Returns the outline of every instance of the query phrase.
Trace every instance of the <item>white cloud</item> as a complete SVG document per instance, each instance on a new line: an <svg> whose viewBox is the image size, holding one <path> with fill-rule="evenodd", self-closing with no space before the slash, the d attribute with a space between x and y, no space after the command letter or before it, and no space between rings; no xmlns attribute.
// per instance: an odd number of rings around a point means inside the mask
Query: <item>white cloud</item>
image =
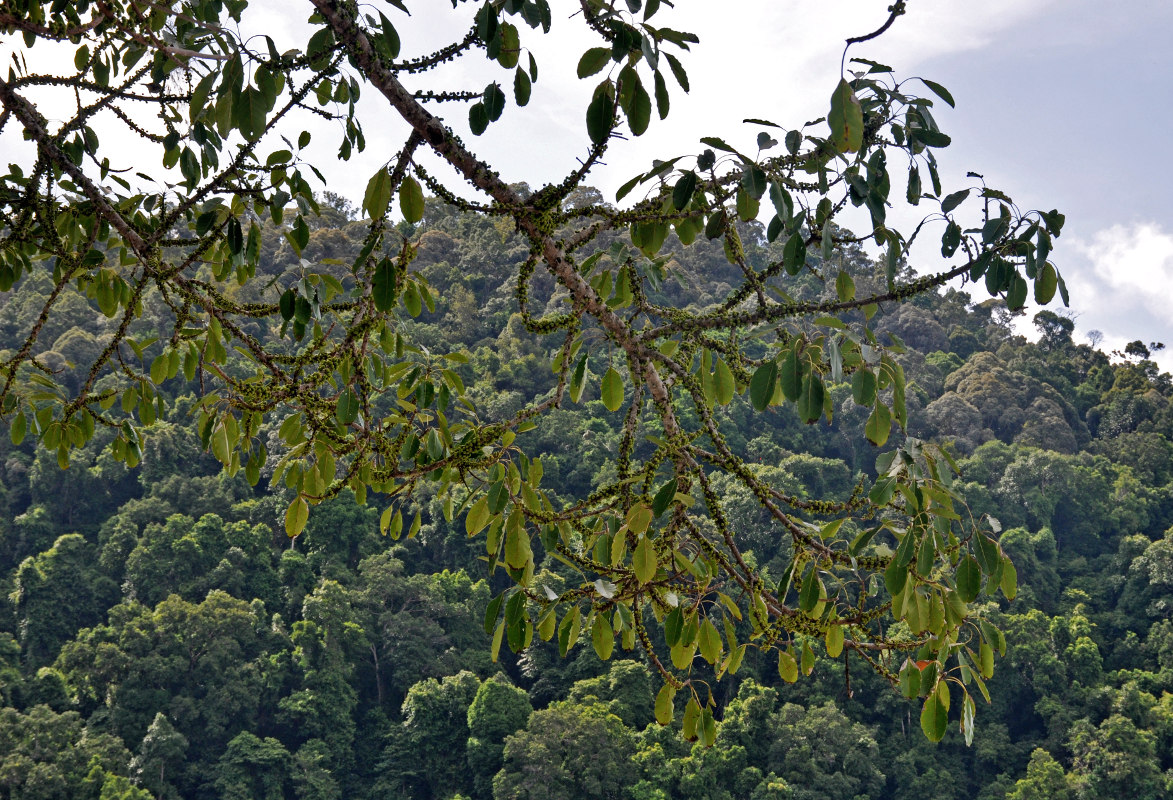
<svg viewBox="0 0 1173 800"><path fill-rule="evenodd" d="M1083 341L1090 330L1099 330L1105 336L1099 348L1106 352L1121 350L1127 342L1139 339L1145 342L1162 341L1173 346L1173 232L1156 222L1140 221L1110 226L1087 237L1068 240L1055 256L1070 290L1072 308L1078 320L1077 341ZM1167 348L1153 357L1163 371L1173 370L1173 354Z"/></svg>
<svg viewBox="0 0 1173 800"><path fill-rule="evenodd" d="M1124 313L1142 308L1164 324L1173 324L1173 235L1155 222L1114 225L1093 235L1090 240L1077 241L1074 248L1090 262L1091 272L1079 275L1077 288L1082 296L1080 304L1093 304L1097 311Z"/></svg>

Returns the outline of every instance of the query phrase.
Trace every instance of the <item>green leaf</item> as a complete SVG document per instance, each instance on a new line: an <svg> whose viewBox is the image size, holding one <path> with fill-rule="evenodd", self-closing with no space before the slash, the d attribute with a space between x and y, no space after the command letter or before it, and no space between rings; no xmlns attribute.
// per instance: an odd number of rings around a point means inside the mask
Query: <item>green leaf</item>
<svg viewBox="0 0 1173 800"><path fill-rule="evenodd" d="M699 704L694 696L689 699L686 706L682 722L682 728L681 735L688 741L695 741L697 738L697 729L700 722L701 714L701 710Z"/></svg>
<svg viewBox="0 0 1173 800"><path fill-rule="evenodd" d="M724 406L730 403L735 393L736 383L732 370L723 359L717 358L714 376L714 382L717 404Z"/></svg>
<svg viewBox="0 0 1173 800"><path fill-rule="evenodd" d="M17 414L12 423L10 429L10 438L13 444L18 446L22 443L25 437L27 429L27 419L22 410Z"/></svg>
<svg viewBox="0 0 1173 800"><path fill-rule="evenodd" d="M603 143L609 137L614 120L615 110L615 103L608 91L597 91L587 109L586 122L588 135L593 144L598 145Z"/></svg>
<svg viewBox="0 0 1173 800"><path fill-rule="evenodd" d="M268 105L261 91L248 86L236 100L233 107L233 112L239 129L246 139L252 141L260 137L264 132Z"/></svg>
<svg viewBox="0 0 1173 800"><path fill-rule="evenodd" d="M657 517L663 514L670 506L675 497L677 490L677 482L676 478L672 478L657 491L653 499L651 508L653 515Z"/></svg>
<svg viewBox="0 0 1173 800"><path fill-rule="evenodd" d="M855 286L854 281L850 274L844 271L840 271L837 276L836 281L836 292L838 297L841 302L849 302L854 299L855 293Z"/></svg>
<svg viewBox="0 0 1173 800"><path fill-rule="evenodd" d="M287 535L291 538L295 537L301 533L307 522L309 513L308 504L304 498L299 495L290 503L285 514L284 521L285 528Z"/></svg>
<svg viewBox="0 0 1173 800"><path fill-rule="evenodd" d="M372 296L377 310L381 312L388 312L394 308L396 297L396 270L394 262L389 257L383 257L376 265L372 282Z"/></svg>
<svg viewBox="0 0 1173 800"><path fill-rule="evenodd" d="M560 655L565 656L577 641L581 632L581 616L579 608L576 604L558 625L558 634Z"/></svg>
<svg viewBox="0 0 1173 800"><path fill-rule="evenodd" d="M742 174L741 185L755 200L760 198L765 194L768 187L768 179L764 171L757 165L752 163L745 166Z"/></svg>
<svg viewBox="0 0 1173 800"><path fill-rule="evenodd" d="M647 129L650 123L652 107L651 97L636 74L633 90L632 102L626 118L630 129L635 136L641 136Z"/></svg>
<svg viewBox="0 0 1173 800"><path fill-rule="evenodd" d="M399 202L401 211L406 221L410 223L417 223L423 219L425 204L422 188L418 182L411 176L404 176L399 191Z"/></svg>
<svg viewBox="0 0 1173 800"><path fill-rule="evenodd" d="M622 406L624 397L624 387L622 377L613 367L609 367L602 380L601 387L601 398L604 405L609 411L615 412Z"/></svg>
<svg viewBox="0 0 1173 800"><path fill-rule="evenodd" d="M677 607L667 614L663 624L666 644L670 647L675 647L679 642L683 628L683 614L680 608Z"/></svg>
<svg viewBox="0 0 1173 800"><path fill-rule="evenodd" d="M491 83L485 89L483 95L483 101L487 115L490 121L496 121L501 117L506 101L505 95L497 83Z"/></svg>
<svg viewBox="0 0 1173 800"><path fill-rule="evenodd" d="M933 742L939 742L944 736L947 726L947 711L934 692L925 701L920 718L921 728L927 738Z"/></svg>
<svg viewBox="0 0 1173 800"><path fill-rule="evenodd" d="M528 74L522 68L518 67L515 73L514 82L514 87L515 101L519 107L527 105L530 99L532 86L531 80Z"/></svg>
<svg viewBox="0 0 1173 800"><path fill-rule="evenodd" d="M778 671L782 680L788 683L795 683L798 678L798 664L792 653L785 651L780 651L778 661Z"/></svg>
<svg viewBox="0 0 1173 800"><path fill-rule="evenodd" d="M914 661L907 659L899 671L899 685L901 693L907 698L911 699L920 695L921 675L921 671Z"/></svg>
<svg viewBox="0 0 1173 800"><path fill-rule="evenodd" d="M479 136L486 130L489 123L489 117L486 109L484 103L478 101L469 107L469 122L470 128L473 134Z"/></svg>
<svg viewBox="0 0 1173 800"><path fill-rule="evenodd" d="M677 689L666 683L657 694L655 702L655 718L658 724L665 726L671 723L674 715L674 700Z"/></svg>
<svg viewBox="0 0 1173 800"><path fill-rule="evenodd" d="M1012 311L1016 311L1024 307L1027 299L1028 287L1026 280L1020 275L1016 273L1010 278L1010 287L1007 292L1006 301L1007 308Z"/></svg>
<svg viewBox="0 0 1173 800"><path fill-rule="evenodd" d="M804 579L799 596L799 607L806 612L810 612L814 610L822 596L824 589L818 574L817 568L813 567Z"/></svg>
<svg viewBox="0 0 1173 800"><path fill-rule="evenodd" d="M994 653L993 649L989 643L984 641L980 643L979 654L980 674L987 679L993 677L994 667Z"/></svg>
<svg viewBox="0 0 1173 800"><path fill-rule="evenodd" d="M870 406L875 403L877 390L875 374L871 370L861 366L852 376L852 392L855 403L862 406Z"/></svg>
<svg viewBox="0 0 1173 800"><path fill-rule="evenodd" d="M633 553L632 561L635 574L638 581L642 584L648 583L654 578L658 568L658 561L656 552L650 540L646 537L641 537Z"/></svg>
<svg viewBox="0 0 1173 800"><path fill-rule="evenodd" d="M703 658L709 663L715 665L720 659L723 652L723 647L720 635L710 618L706 616L701 624L698 638L699 648Z"/></svg>
<svg viewBox="0 0 1173 800"><path fill-rule="evenodd" d="M826 631L825 639L825 643L827 654L830 658L836 658L842 653L844 646L844 635L843 626L838 624L831 624Z"/></svg>
<svg viewBox="0 0 1173 800"><path fill-rule="evenodd" d="M592 628L592 643L598 657L604 661L609 659L614 647L614 631L606 619L606 615L602 613L596 613Z"/></svg>
<svg viewBox="0 0 1173 800"><path fill-rule="evenodd" d="M388 18L380 12L379 12L382 33L381 40L386 56L391 59L395 59L399 56L401 45L400 38L396 30Z"/></svg>
<svg viewBox="0 0 1173 800"><path fill-rule="evenodd" d="M857 152L863 145L863 115L860 103L853 90L846 80L841 79L831 99L831 107L827 120L831 130L830 143L840 152Z"/></svg>
<svg viewBox="0 0 1173 800"><path fill-rule="evenodd" d="M1003 569L1000 584L1002 590L1007 599L1014 600L1017 592L1017 574L1016 569L1009 559L1005 558L1002 563Z"/></svg>
<svg viewBox="0 0 1173 800"><path fill-rule="evenodd" d="M586 51L579 60L577 67L577 74L580 79L586 78L599 72L610 62L612 53L610 47L596 47Z"/></svg>
<svg viewBox="0 0 1173 800"><path fill-rule="evenodd" d="M878 402L868 419L865 426L865 437L876 446L884 446L889 436L891 428L891 414L887 406L882 403Z"/></svg>
<svg viewBox="0 0 1173 800"><path fill-rule="evenodd" d="M666 82L661 72L658 69L654 74L654 93L658 115L661 120L666 119L670 109L670 97L667 89Z"/></svg>
<svg viewBox="0 0 1173 800"><path fill-rule="evenodd" d="M942 213L948 214L960 205L967 198L970 193L969 188L952 193L945 197L941 204Z"/></svg>
<svg viewBox="0 0 1173 800"><path fill-rule="evenodd" d="M895 597L903 591L907 582L908 574L906 567L893 560L885 569L884 576L885 587L891 596Z"/></svg>
<svg viewBox="0 0 1173 800"><path fill-rule="evenodd" d="M980 590L981 578L981 570L977 561L971 555L967 555L960 560L956 572L956 582L958 595L965 602L973 602L977 597Z"/></svg>
<svg viewBox="0 0 1173 800"><path fill-rule="evenodd" d="M815 661L815 656L809 640L804 640L802 644L801 661L801 669L803 673L808 676L812 673Z"/></svg>
<svg viewBox="0 0 1173 800"><path fill-rule="evenodd" d="M1053 298L1055 294L1058 282L1058 277L1057 272L1053 265L1049 263L1045 263L1040 271L1039 275L1034 284L1034 294L1036 302L1042 305L1048 304Z"/></svg>
<svg viewBox="0 0 1173 800"><path fill-rule="evenodd" d="M580 402L585 385L585 375L587 363L587 354L584 353L577 365L572 375L569 391L570 399L576 403Z"/></svg>
<svg viewBox="0 0 1173 800"><path fill-rule="evenodd" d="M674 187L672 197L673 206L677 211L681 211L688 205L692 198L695 190L698 179L697 174L693 171L689 170L683 174Z"/></svg>
<svg viewBox="0 0 1173 800"><path fill-rule="evenodd" d="M798 412L803 421L809 424L818 420L822 415L824 407L825 388L820 376L812 369L802 382L802 390L798 402Z"/></svg>
<svg viewBox="0 0 1173 800"><path fill-rule="evenodd" d="M505 624L503 620L497 626L494 632L491 644L490 653L491 662L495 664L498 660L501 646L504 637L505 629Z"/></svg>
<svg viewBox="0 0 1173 800"><path fill-rule="evenodd" d="M496 625L500 610L505 598L504 591L490 601L486 610L484 620L484 629L486 635L490 635Z"/></svg>
<svg viewBox="0 0 1173 800"><path fill-rule="evenodd" d="M519 523L510 525L507 521L506 528L505 561L507 565L515 569L525 569L532 558L532 551L529 536L523 524Z"/></svg>
<svg viewBox="0 0 1173 800"><path fill-rule="evenodd" d="M360 404L359 399L353 390L348 387L339 396L336 406L336 417L339 423L344 426L351 424L356 420L360 409Z"/></svg>
<svg viewBox="0 0 1173 800"><path fill-rule="evenodd" d="M162 353L153 359L150 369L150 376L152 383L159 385L166 379L169 359L167 353Z"/></svg>
<svg viewBox="0 0 1173 800"><path fill-rule="evenodd" d="M795 276L799 274L806 265L807 247L801 231L796 231L789 238L784 246L783 257L783 264L786 271L789 275Z"/></svg>
<svg viewBox="0 0 1173 800"><path fill-rule="evenodd" d="M947 89L941 85L933 81L922 78L920 80L935 94L952 107L956 107L953 97Z"/></svg>
<svg viewBox="0 0 1173 800"><path fill-rule="evenodd" d="M752 405L758 411L763 411L767 408L774 393L778 375L778 366L775 360L770 360L756 369L750 381L749 392Z"/></svg>
<svg viewBox="0 0 1173 800"><path fill-rule="evenodd" d="M488 495L482 495L470 509L466 517L465 527L467 535L473 536L479 533L488 523L492 517L488 504Z"/></svg>
<svg viewBox="0 0 1173 800"><path fill-rule="evenodd" d="M364 196L363 209L371 219L381 218L386 212L389 205L391 194L391 182L389 173L385 167L380 167L378 171L372 176L368 182Z"/></svg>
<svg viewBox="0 0 1173 800"><path fill-rule="evenodd" d="M792 347L786 353L782 360L779 375L783 396L790 402L797 402L802 395L803 387L803 374L802 365L798 358L796 351L797 347Z"/></svg>

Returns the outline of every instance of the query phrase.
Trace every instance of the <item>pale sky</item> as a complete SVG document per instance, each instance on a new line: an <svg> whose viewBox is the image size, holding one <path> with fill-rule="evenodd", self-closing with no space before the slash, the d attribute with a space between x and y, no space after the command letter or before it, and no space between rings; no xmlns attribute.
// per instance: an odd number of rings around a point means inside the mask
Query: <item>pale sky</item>
<svg viewBox="0 0 1173 800"><path fill-rule="evenodd" d="M946 85L958 103L955 111L938 102L933 113L954 144L939 154L947 184L972 170L1011 195L1021 208L1060 209L1068 222L1052 256L1070 287L1078 342L1093 328L1105 333L1104 349L1120 348L1134 338L1173 344L1173 212L1164 158L1173 121L1173 51L1164 39L1173 31L1173 4L1162 0L985 0L911 0L908 11L882 39L853 47L849 54L888 63L902 77L920 75ZM838 76L844 38L873 30L886 16L887 0L826 0L818 5L794 0L676 0L677 9L663 8L653 22L698 34L701 40L683 59L693 84L688 97L673 86L672 113L666 121L655 119L644 137L611 145L607 163L589 178L611 200L617 187L656 159L697 152L699 136L716 135L751 151L759 126L741 124L744 117L766 118L788 127L824 115ZM554 31L550 38L523 33L523 44L533 46L541 70L528 108L507 107L503 118L479 138L467 133L465 105L447 104L440 109L478 154L499 167L503 178L540 184L561 179L588 149L582 121L588 97L600 76L581 81L573 75L579 54L594 43L580 33L581 20L566 17L573 4L555 3ZM423 0L410 18L383 2L371 4L394 21L404 44L403 56L419 55L465 31L477 4ZM367 151L328 173L329 188L359 203L368 177L402 145L402 127L369 96L365 99ZM258 27L285 49L306 23L301 4L274 2ZM477 91L493 79L511 87L508 73L477 55L448 68L445 75ZM340 136L328 122L308 122L315 138L310 155L321 168L332 161ZM8 131L0 140L0 156L14 161L22 145ZM1173 369L1173 355L1162 354L1162 368ZM63 57L38 47L38 58ZM974 299L985 299L984 290L973 286ZM276 141L261 154L285 146Z"/></svg>

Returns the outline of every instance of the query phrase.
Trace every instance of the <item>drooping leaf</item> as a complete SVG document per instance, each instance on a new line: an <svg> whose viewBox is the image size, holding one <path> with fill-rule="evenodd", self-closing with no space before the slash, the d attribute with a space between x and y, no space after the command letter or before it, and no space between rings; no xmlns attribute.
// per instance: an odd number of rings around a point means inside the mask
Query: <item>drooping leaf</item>
<svg viewBox="0 0 1173 800"><path fill-rule="evenodd" d="M588 135L592 143L598 145L605 141L610 134L615 114L615 101L608 91L597 91L587 109L586 120Z"/></svg>
<svg viewBox="0 0 1173 800"><path fill-rule="evenodd" d="M624 387L621 375L613 367L609 367L601 382L601 399L605 407L610 411L615 412L623 405L624 393Z"/></svg>
<svg viewBox="0 0 1173 800"><path fill-rule="evenodd" d="M776 361L770 360L756 369L751 379L749 388L751 402L756 411L764 411L768 406L773 395L778 375L778 367Z"/></svg>
<svg viewBox="0 0 1173 800"><path fill-rule="evenodd" d="M418 182L411 176L405 176L401 183L399 191L399 199L400 209L408 223L417 223L423 219L425 204L422 188Z"/></svg>
<svg viewBox="0 0 1173 800"><path fill-rule="evenodd" d="M863 116L862 107L854 91L845 79L841 79L831 98L831 108L827 118L831 131L830 143L840 152L857 152L863 145Z"/></svg>
<svg viewBox="0 0 1173 800"><path fill-rule="evenodd" d="M339 397L336 404L336 417L339 423L344 426L351 424L355 421L360 410L360 406L359 399L353 390L349 387L340 393Z"/></svg>
<svg viewBox="0 0 1173 800"><path fill-rule="evenodd" d="M290 504L287 509L284 520L285 529L288 536L292 538L300 534L304 528L308 519L309 508L305 499L299 495Z"/></svg>
<svg viewBox="0 0 1173 800"><path fill-rule="evenodd" d="M381 218L386 212L389 205L391 194L391 186L390 175L385 167L381 167L369 180L364 194L363 209L371 219Z"/></svg>
<svg viewBox="0 0 1173 800"><path fill-rule="evenodd" d="M956 581L958 594L964 602L974 602L980 590L981 576L981 570L977 561L971 555L967 555L960 560L956 572Z"/></svg>
<svg viewBox="0 0 1173 800"><path fill-rule="evenodd" d="M934 691L926 700L922 709L920 720L922 730L927 738L934 743L939 741L943 738L947 728L948 713Z"/></svg>
<svg viewBox="0 0 1173 800"><path fill-rule="evenodd" d="M671 723L674 715L674 700L677 689L666 683L660 690L656 697L654 709L656 722L661 726L665 726Z"/></svg>
<svg viewBox="0 0 1173 800"><path fill-rule="evenodd" d="M609 659L614 647L614 632L603 613L597 613L592 624L592 643L596 653L601 660L605 661Z"/></svg>
<svg viewBox="0 0 1173 800"><path fill-rule="evenodd" d="M673 206L679 211L684 209L691 200L698 180L698 177L694 171L689 170L683 174L674 187L672 198Z"/></svg>
<svg viewBox="0 0 1173 800"><path fill-rule="evenodd" d="M647 583L653 579L658 569L658 561L656 552L650 540L642 536L633 553L632 560L633 568L637 579L641 584Z"/></svg>
<svg viewBox="0 0 1173 800"><path fill-rule="evenodd" d="M831 624L826 631L825 639L825 643L827 654L830 658L836 658L843 652L845 638L844 635L843 626L838 624Z"/></svg>

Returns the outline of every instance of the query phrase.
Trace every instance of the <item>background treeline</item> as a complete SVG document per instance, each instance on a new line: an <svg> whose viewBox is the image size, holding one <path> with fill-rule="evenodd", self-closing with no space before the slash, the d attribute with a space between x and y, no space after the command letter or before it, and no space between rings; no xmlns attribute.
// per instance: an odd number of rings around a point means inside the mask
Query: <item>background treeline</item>
<svg viewBox="0 0 1173 800"><path fill-rule="evenodd" d="M712 684L720 719L715 748L693 747L652 719L657 680L633 651L600 662L586 636L565 660L545 641L493 664L482 622L488 602L509 583L486 572L482 545L423 491L410 498L406 513L422 518L417 537L395 541L380 535L378 497L361 507L347 494L316 508L303 535L291 543L280 530L286 487L226 478L202 448L189 411L199 388L178 376L163 387L176 402L150 432L140 469L130 472L106 453L103 433L66 469L30 442L0 447L0 798L513 798L666 800L820 798L839 800L1167 798L1173 793L1173 386L1141 341L1112 356L1073 340L1073 322L1046 310L1034 317L1038 343L1013 334L1004 304L950 290L881 310L875 326L904 342L912 435L952 441L970 511L1000 519L1021 587L1016 600L987 608L1011 642L969 749L954 728L941 745L928 744L918 729L918 710L858 660L819 660L811 677L784 684L773 660L749 654L737 675ZM514 297L516 270L528 248L507 226L430 204L418 235L418 268L441 299L435 312L403 323L420 346L469 355L459 371L482 417L501 419L552 387L551 343L525 334ZM740 399L721 410L730 438L775 484L798 496L845 499L874 476L875 451L862 436L866 417L842 384L832 388L834 423L805 427L787 407L756 415ZM597 381L611 358L602 337L591 344L592 387L521 440L529 453L544 453L545 484L581 496L604 477L617 448L616 420L598 400ZM109 323L94 306L67 292L36 343L42 365L77 381L107 340ZM704 308L741 281L717 245L702 242L662 260L652 300ZM344 281L366 229L344 200L328 195L303 257ZM786 541L739 486L726 483L739 535L758 563L780 574L790 553ZM51 287L34 273L0 300L0 348L16 348ZM794 299L827 294L817 269L848 270L862 292L877 282L874 264L849 247L785 287ZM235 291L241 300L255 300L270 278L287 281L303 267L277 231L267 230L259 279ZM781 255L752 224L742 230L750 257L759 267ZM557 591L575 577L549 557L540 580ZM562 300L539 274L530 303L555 309ZM146 307L143 314L168 335L165 309ZM626 244L601 241L617 262ZM282 447L274 429L270 436L270 465ZM597 202L597 194L582 190L570 203Z"/></svg>

